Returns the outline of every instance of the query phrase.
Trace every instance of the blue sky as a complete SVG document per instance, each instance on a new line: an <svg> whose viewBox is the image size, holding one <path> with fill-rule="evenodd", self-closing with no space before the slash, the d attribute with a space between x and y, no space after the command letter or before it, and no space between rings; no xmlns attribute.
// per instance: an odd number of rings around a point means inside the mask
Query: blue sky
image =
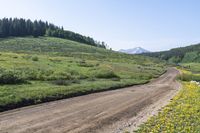
<svg viewBox="0 0 200 133"><path fill-rule="evenodd" d="M94 39L107 42L109 46L115 50L122 49L131 48L139 46L152 51L166 50L174 47L178 47L200 42L200 0L0 0L1 5L0 10L0 18L7 17L20 17L25 18L46 20L60 26L64 26L65 29L73 31L93 37Z"/></svg>

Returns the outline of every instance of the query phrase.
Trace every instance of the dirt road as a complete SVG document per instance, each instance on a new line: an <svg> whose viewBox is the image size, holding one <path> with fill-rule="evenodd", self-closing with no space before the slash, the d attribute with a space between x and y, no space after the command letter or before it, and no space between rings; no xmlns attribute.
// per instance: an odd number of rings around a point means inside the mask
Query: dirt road
<svg viewBox="0 0 200 133"><path fill-rule="evenodd" d="M157 79L147 84L130 87L122 89L98 93L78 97L52 102L46 103L38 105L30 106L5 112L0 113L0 133L64 133L75 133L82 132L80 133L91 132L121 132L120 128L123 129L124 123L128 122L131 118L138 115L150 106L159 101L163 101L164 102L171 97L166 97L176 92L178 87L179 87L179 83L174 80L178 72L175 68L170 68L166 73ZM137 117L136 118L140 121Z"/></svg>

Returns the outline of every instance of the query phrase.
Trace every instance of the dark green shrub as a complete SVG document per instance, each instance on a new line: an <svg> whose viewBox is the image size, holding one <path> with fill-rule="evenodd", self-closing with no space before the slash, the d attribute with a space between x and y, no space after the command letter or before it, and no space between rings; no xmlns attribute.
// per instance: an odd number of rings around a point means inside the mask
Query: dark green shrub
<svg viewBox="0 0 200 133"><path fill-rule="evenodd" d="M24 79L18 74L11 71L6 71L8 72L4 71L4 73L1 69L0 78L0 84L19 84L27 82L24 80L26 79Z"/></svg>
<svg viewBox="0 0 200 133"><path fill-rule="evenodd" d="M90 81L96 81L96 79L91 77L87 80Z"/></svg>
<svg viewBox="0 0 200 133"><path fill-rule="evenodd" d="M112 81L120 81L120 78L112 78Z"/></svg>
<svg viewBox="0 0 200 133"><path fill-rule="evenodd" d="M33 58L32 56L32 61L38 61L40 59L36 56L34 56Z"/></svg>
<svg viewBox="0 0 200 133"><path fill-rule="evenodd" d="M66 80L58 79L60 80L56 80L52 81L53 84L58 85L65 85L66 86L71 84L80 83L80 81L76 79L72 80Z"/></svg>
<svg viewBox="0 0 200 133"><path fill-rule="evenodd" d="M106 79L115 78L121 78L119 76L115 74L112 70L101 70L97 72L96 71L95 77L98 78L108 78Z"/></svg>
<svg viewBox="0 0 200 133"><path fill-rule="evenodd" d="M87 61L82 60L84 61L80 61L78 65L82 67L94 67L94 65L86 62Z"/></svg>
<svg viewBox="0 0 200 133"><path fill-rule="evenodd" d="M18 56L13 56L13 58L18 58Z"/></svg>

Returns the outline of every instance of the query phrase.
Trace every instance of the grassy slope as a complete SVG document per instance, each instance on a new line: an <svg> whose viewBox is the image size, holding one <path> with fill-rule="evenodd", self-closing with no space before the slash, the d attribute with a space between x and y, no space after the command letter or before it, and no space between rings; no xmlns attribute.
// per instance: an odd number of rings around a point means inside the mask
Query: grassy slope
<svg viewBox="0 0 200 133"><path fill-rule="evenodd" d="M200 114L200 110L199 112L200 106L200 85L195 84L197 83L190 82L191 80L200 81L200 76L199 71L200 73L200 67L198 67L200 64L196 63L190 63L186 64L186 63L182 65L185 67L178 67L182 72L180 79L184 81L182 90L178 93L178 95L174 97L170 104L163 108L161 112L156 116L151 117L147 122L142 125L141 125L140 129L136 131L137 133L150 132L156 133L163 132L170 132L168 133L175 132L196 132L200 131L200 120L199 122Z"/></svg>
<svg viewBox="0 0 200 133"><path fill-rule="evenodd" d="M158 76L163 73L165 68L162 62L155 59L141 56L123 54L99 48L86 45L63 39L45 37L35 38L28 37L24 38L14 38L0 39L0 79L9 78L7 75L11 75L15 77L20 78L26 81L25 83L10 85L12 84L0 84L0 111L1 111L27 105L65 98L100 91L119 88L136 84L140 84L148 82L151 79Z"/></svg>

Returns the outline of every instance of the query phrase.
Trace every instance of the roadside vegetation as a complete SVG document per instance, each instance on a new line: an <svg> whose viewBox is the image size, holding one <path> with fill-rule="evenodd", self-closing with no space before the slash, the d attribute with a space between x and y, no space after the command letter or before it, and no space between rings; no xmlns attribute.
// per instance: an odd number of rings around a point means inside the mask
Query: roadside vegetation
<svg viewBox="0 0 200 133"><path fill-rule="evenodd" d="M183 87L178 94L174 97L170 103L170 104L163 108L161 112L160 111L158 115L152 117L145 123L141 125L139 129L135 132L139 133L150 132L156 133L165 132L169 133L174 132L181 132L194 133L200 131L200 85L199 80L200 82L200 75L196 71L200 72L200 68L198 63L192 63L192 67L191 64L182 64L180 68L178 69L182 72L179 78L180 79L182 80ZM186 67L186 66L190 66L191 67Z"/></svg>
<svg viewBox="0 0 200 133"><path fill-rule="evenodd" d="M179 77L181 79L179 80L186 81L198 81L199 83L200 79L200 63L185 63L183 64L182 64L178 67L181 71L182 72Z"/></svg>
<svg viewBox="0 0 200 133"><path fill-rule="evenodd" d="M196 74L200 73L200 63L181 63L181 66L180 64L179 69L184 69L190 71L194 74L195 72Z"/></svg>
<svg viewBox="0 0 200 133"><path fill-rule="evenodd" d="M124 54L100 48L95 47L64 39L48 37L40 37L36 38L30 37L18 37L16 38L8 38L0 39L0 111L11 109L28 105L66 98L96 92L120 88L122 87L149 82L152 78L156 78L165 72L165 63L153 58L135 55Z"/></svg>

